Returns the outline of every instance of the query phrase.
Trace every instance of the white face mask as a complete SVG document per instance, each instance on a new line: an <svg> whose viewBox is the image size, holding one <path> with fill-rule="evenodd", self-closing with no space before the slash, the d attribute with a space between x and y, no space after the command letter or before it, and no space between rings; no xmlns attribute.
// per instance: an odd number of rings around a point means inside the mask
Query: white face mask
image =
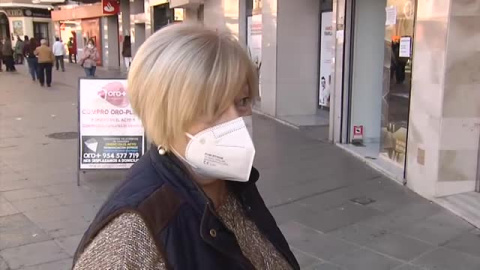
<svg viewBox="0 0 480 270"><path fill-rule="evenodd" d="M233 120L207 129L199 133L194 136L187 134L191 139L187 146L185 153L185 161L192 167L193 171L201 176L216 179L246 182L249 180L255 154L255 149L251 135L251 116L247 117L239 118Z"/></svg>
<svg viewBox="0 0 480 270"><path fill-rule="evenodd" d="M88 48L91 49L94 47L92 44L88 44Z"/></svg>

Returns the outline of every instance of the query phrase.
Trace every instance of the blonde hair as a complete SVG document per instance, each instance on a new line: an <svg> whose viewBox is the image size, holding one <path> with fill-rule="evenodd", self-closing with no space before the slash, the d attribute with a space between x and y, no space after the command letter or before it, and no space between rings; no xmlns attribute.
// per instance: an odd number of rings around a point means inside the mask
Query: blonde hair
<svg viewBox="0 0 480 270"><path fill-rule="evenodd" d="M142 121L148 137L157 145L169 150L175 138L185 135L186 130L197 120L201 118L213 120L225 112L244 87L248 87L252 101L258 90L258 80L255 67L248 56L245 50L231 34L225 33L218 33L198 25L178 24L165 27L148 38L138 51L131 66L128 78L128 93L133 109Z"/></svg>

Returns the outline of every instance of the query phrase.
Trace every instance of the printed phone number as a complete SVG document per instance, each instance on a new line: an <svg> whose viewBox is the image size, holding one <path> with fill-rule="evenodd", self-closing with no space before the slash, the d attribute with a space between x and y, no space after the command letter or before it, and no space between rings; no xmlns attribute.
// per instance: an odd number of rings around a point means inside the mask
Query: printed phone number
<svg viewBox="0 0 480 270"><path fill-rule="evenodd" d="M83 156L83 158L93 159L95 158L114 159L137 159L141 156L140 155L139 153L104 153L100 154L92 153L84 153Z"/></svg>

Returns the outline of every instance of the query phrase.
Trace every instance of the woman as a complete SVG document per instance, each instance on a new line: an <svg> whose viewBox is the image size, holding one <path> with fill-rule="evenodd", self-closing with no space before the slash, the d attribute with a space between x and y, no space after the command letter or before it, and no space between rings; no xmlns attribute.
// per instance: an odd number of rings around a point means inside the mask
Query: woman
<svg viewBox="0 0 480 270"><path fill-rule="evenodd" d="M16 71L16 69L14 65L13 52L14 52L12 48L12 43L9 36L7 36L4 41L4 44L2 49L3 59L4 57L4 62L6 66L6 71L8 72L12 72Z"/></svg>
<svg viewBox="0 0 480 270"><path fill-rule="evenodd" d="M128 71L129 71L132 59L131 48L131 39L129 35L126 35L122 46L122 55L124 59L124 63L127 70Z"/></svg>
<svg viewBox="0 0 480 270"><path fill-rule="evenodd" d="M80 64L84 69L87 77L93 77L95 76L97 61L99 57L98 52L95 46L93 39L89 39L86 48L84 48L83 56L80 60Z"/></svg>
<svg viewBox="0 0 480 270"><path fill-rule="evenodd" d="M15 45L15 63L18 64L23 64L23 50L25 45L24 41L19 37L21 36L17 36L17 41ZM27 41L29 40L25 40L25 42Z"/></svg>
<svg viewBox="0 0 480 270"><path fill-rule="evenodd" d="M37 47L37 42L35 38L30 38L24 47L23 52L25 58L26 58L29 70L29 72L33 81L36 81L38 70L38 60L35 54L35 50Z"/></svg>
<svg viewBox="0 0 480 270"><path fill-rule="evenodd" d="M131 169L125 181L115 189L99 212L80 243L75 256L73 269L299 269L298 263L260 195L255 183L259 177L258 171L252 167L255 151L250 133L251 103L258 90L258 82L255 68L247 54L234 38L199 26L173 25L161 29L150 37L140 48L132 64L128 79L128 92L132 107L143 122L148 137L153 140L154 146Z"/></svg>

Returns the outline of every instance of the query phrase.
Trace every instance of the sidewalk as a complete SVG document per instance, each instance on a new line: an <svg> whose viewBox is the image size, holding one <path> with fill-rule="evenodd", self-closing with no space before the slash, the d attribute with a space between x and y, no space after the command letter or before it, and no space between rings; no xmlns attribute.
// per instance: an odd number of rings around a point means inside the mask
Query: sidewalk
<svg viewBox="0 0 480 270"><path fill-rule="evenodd" d="M261 179L258 184L260 190L296 255L303 269L352 269L373 270L394 269L398 270L417 269L480 270L480 231L442 208L425 200L381 175L342 150L330 144L311 139L303 133L261 116L254 116L254 139L257 147L256 166L260 171ZM77 90L78 78L83 72L78 66L67 64L65 73L54 71L53 88L42 88L28 78L25 68L18 66L18 74L0 73L0 269L69 269L74 251L84 231L113 186L120 182L123 172L88 173L82 176L81 187L76 187L77 145L75 133L65 133L65 139L50 139L47 135L60 132L77 132ZM100 77L122 77L116 72L98 70Z"/></svg>

